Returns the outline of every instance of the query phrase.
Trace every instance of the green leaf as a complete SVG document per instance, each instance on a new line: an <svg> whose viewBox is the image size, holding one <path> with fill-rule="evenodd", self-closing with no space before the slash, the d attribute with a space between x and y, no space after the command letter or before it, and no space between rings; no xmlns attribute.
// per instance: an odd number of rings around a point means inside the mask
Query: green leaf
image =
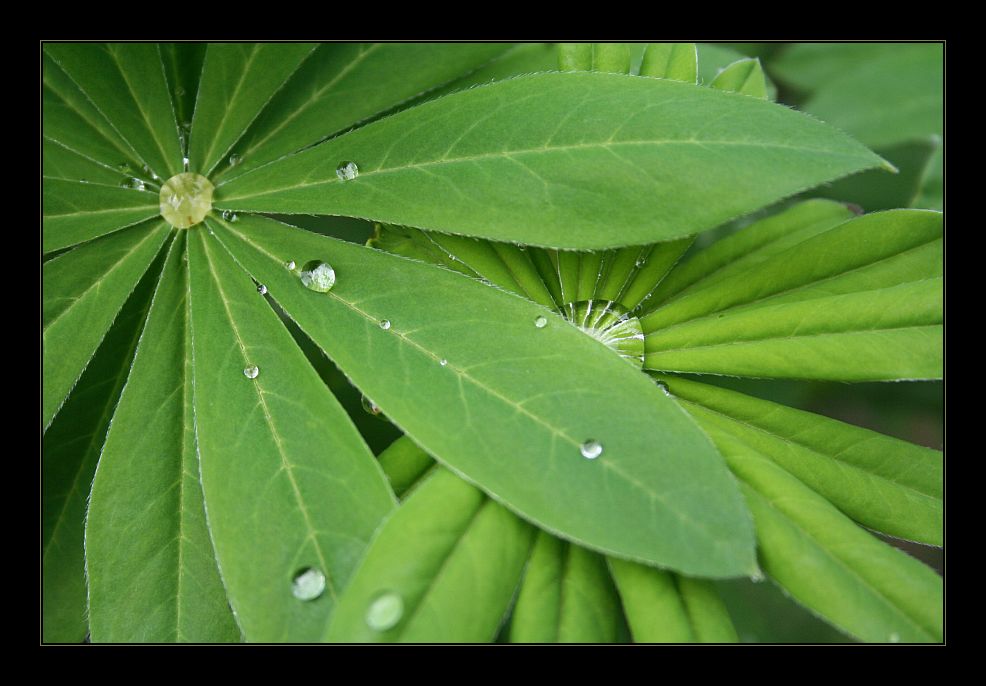
<svg viewBox="0 0 986 686"><path fill-rule="evenodd" d="M697 83L698 77L697 67L698 61L698 53L695 43L652 43L647 46L640 69L640 75L659 78L663 78L690 83Z"/></svg>
<svg viewBox="0 0 986 686"><path fill-rule="evenodd" d="M645 368L666 371L711 373L782 378L807 378L852 381L941 378L943 365L942 214L920 210L897 210L857 218L817 235L746 270L686 293L640 318L646 337Z"/></svg>
<svg viewBox="0 0 986 686"><path fill-rule="evenodd" d="M109 121L119 134L139 155L139 160L164 180L181 171L181 152L176 121L159 48L154 44L130 43L99 44L95 43L46 43L45 50L89 98L95 106Z"/></svg>
<svg viewBox="0 0 986 686"><path fill-rule="evenodd" d="M42 427L46 429L86 367L117 314L169 234L169 228L160 223L153 227L143 226L120 232L74 249L43 264L43 354Z"/></svg>
<svg viewBox="0 0 986 686"><path fill-rule="evenodd" d="M193 427L190 334L187 322L185 243L182 237L173 242L125 389L116 409L93 482L86 522L86 561L89 590L90 633L92 642L238 642L241 635L230 611L213 552L205 517Z"/></svg>
<svg viewBox="0 0 986 686"><path fill-rule="evenodd" d="M407 436L403 436L394 442L378 456L381 467L386 475L394 492L399 498L403 498L407 493L436 463L433 459Z"/></svg>
<svg viewBox="0 0 986 686"><path fill-rule="evenodd" d="M189 257L194 376L194 412L203 488L214 547L237 621L248 641L313 641L322 636L328 616L374 529L393 506L393 496L381 471L346 414L316 374L247 275L241 271L214 238L200 230L190 234ZM305 601L294 596L293 581L307 570L324 577L324 592L317 598ZM248 378L245 369L257 366L256 378Z"/></svg>
<svg viewBox="0 0 986 686"><path fill-rule="evenodd" d="M217 189L217 207L265 212L342 214L460 234L563 248L588 249L648 243L696 233L807 188L882 163L879 158L839 132L784 107L746 97L667 80L594 73L552 73L523 76L449 95L378 121L265 167L264 173L248 173ZM344 181L337 167L351 161L360 169L357 178Z"/></svg>
<svg viewBox="0 0 986 686"><path fill-rule="evenodd" d="M558 51L556 45L549 43L520 43L509 48L475 70L443 86L428 92L425 97L429 100L439 96L478 85L534 72L553 71L558 69Z"/></svg>
<svg viewBox="0 0 986 686"><path fill-rule="evenodd" d="M767 90L765 78L759 59L755 58L746 58L737 61L726 67L717 74L710 84L712 88L739 93L762 99L767 99Z"/></svg>
<svg viewBox="0 0 986 686"><path fill-rule="evenodd" d="M743 490L756 522L760 561L767 574L781 584L790 595L840 628L861 640L875 642L922 642L943 640L943 580L932 570L908 555L883 543L857 526L826 500L770 459L695 415L714 440L733 471L741 480Z"/></svg>
<svg viewBox="0 0 986 686"><path fill-rule="evenodd" d="M82 243L153 218L160 213L158 193L110 186L80 181L82 179L68 180L45 178L43 185L43 216L42 251L48 252Z"/></svg>
<svg viewBox="0 0 986 686"><path fill-rule="evenodd" d="M512 643L611 643L616 642L620 609L619 602L603 557L576 545L561 540L541 530L535 543L528 561L512 617L509 638Z"/></svg>
<svg viewBox="0 0 986 686"><path fill-rule="evenodd" d="M176 119L182 129L189 130L191 124L202 73L207 44L201 43L162 43L160 47L170 92L174 103Z"/></svg>
<svg viewBox="0 0 986 686"><path fill-rule="evenodd" d="M244 136L231 150L241 158L236 166L218 168L217 183L222 184L241 174L320 141L348 127L400 104L411 98L473 70L509 49L510 45L463 43L375 43L371 44L329 43L318 47L264 109Z"/></svg>
<svg viewBox="0 0 986 686"><path fill-rule="evenodd" d="M44 642L81 643L88 632L86 575L84 555L84 523L91 484L109 423L128 375L150 302L158 270L152 267L142 279L114 322L64 406L43 436L42 453L43 626L42 637Z"/></svg>
<svg viewBox="0 0 986 686"><path fill-rule="evenodd" d="M446 642L465 643L493 641L514 594L533 538L534 529L446 469L438 469L382 524L334 612L325 639L330 642Z"/></svg>
<svg viewBox="0 0 986 686"><path fill-rule="evenodd" d="M43 142L43 181L58 180L79 183L94 183L118 188L121 181L121 175L120 171L76 152L56 142L52 139L46 138ZM64 187L74 189L74 185Z"/></svg>
<svg viewBox="0 0 986 686"><path fill-rule="evenodd" d="M939 144L932 158L927 165L918 194L910 204L914 207L920 207L942 211L944 203L944 146Z"/></svg>
<svg viewBox="0 0 986 686"><path fill-rule="evenodd" d="M592 71L621 74L626 74L630 73L631 56L628 44L622 43L593 43Z"/></svg>
<svg viewBox="0 0 986 686"><path fill-rule="evenodd" d="M706 426L711 425L773 461L832 503L850 517L868 527L894 536L941 546L943 542L943 464L941 453L831 419L712 386L682 379L662 377L677 400Z"/></svg>
<svg viewBox="0 0 986 686"><path fill-rule="evenodd" d="M560 71L591 71L592 67L593 47L591 43L559 43L558 63Z"/></svg>
<svg viewBox="0 0 986 686"><path fill-rule="evenodd" d="M634 641L638 643L734 643L738 640L729 615L711 582L677 575L628 561L609 558L608 563L618 590Z"/></svg>
<svg viewBox="0 0 986 686"><path fill-rule="evenodd" d="M914 44L896 43L799 43L785 46L778 55L771 58L768 65L771 72L778 79L787 85L803 91L813 91L857 69L863 64L897 54L902 50L907 51Z"/></svg>
<svg viewBox="0 0 986 686"><path fill-rule="evenodd" d="M217 236L300 327L386 415L427 452L543 528L600 551L719 578L747 573L753 568L752 535L733 483L713 448L681 409L634 367L545 308L444 269L308 233L264 219L242 216L238 222L217 227ZM285 264L294 260L298 266L315 259L330 263L339 279L333 289L325 294L308 290ZM601 440L605 451L598 460L583 459L579 447L588 440ZM548 324L538 329L534 319L543 316Z"/></svg>
<svg viewBox="0 0 986 686"><path fill-rule="evenodd" d="M312 53L316 46L310 43L213 43L208 46L205 56L189 141L189 157L193 170L200 170L203 175L210 176L222 159L286 81Z"/></svg>

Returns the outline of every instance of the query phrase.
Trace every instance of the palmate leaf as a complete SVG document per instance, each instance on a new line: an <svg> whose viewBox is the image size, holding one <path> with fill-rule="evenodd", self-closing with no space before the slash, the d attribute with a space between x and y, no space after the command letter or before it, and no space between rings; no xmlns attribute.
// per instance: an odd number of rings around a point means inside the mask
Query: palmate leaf
<svg viewBox="0 0 986 686"><path fill-rule="evenodd" d="M814 185L883 163L878 157L840 133L788 109L748 97L666 80L593 73L527 75L449 95L368 125L237 179L216 190L218 207L266 212L343 214L493 239L580 249L647 243L695 233ZM358 166L358 177L347 181L336 169L350 161Z"/></svg>
<svg viewBox="0 0 986 686"><path fill-rule="evenodd" d="M374 529L393 506L393 496L379 467L348 417L311 367L247 275L240 270L218 242L202 230L190 235L189 258L194 390L194 420L209 527L229 599L247 641L314 641L320 638L337 599ZM324 590L313 599L307 592L322 579Z"/></svg>
<svg viewBox="0 0 986 686"><path fill-rule="evenodd" d="M366 555L340 599L324 639L330 642L490 642L495 636L517 587L535 530L483 493L445 469L438 469L425 479L376 533Z"/></svg>
<svg viewBox="0 0 986 686"><path fill-rule="evenodd" d="M132 228L79 247L46 262L43 266L43 353L42 426L46 428L83 371L125 301L167 238L169 230L162 222Z"/></svg>
<svg viewBox="0 0 986 686"><path fill-rule="evenodd" d="M187 310L187 282L184 232L173 241L130 374L100 458L91 493L86 526L86 559L89 593L89 628L92 642L236 642L241 636L227 602L206 524L193 426L191 349Z"/></svg>
<svg viewBox="0 0 986 686"><path fill-rule="evenodd" d="M45 642L81 642L87 634L87 596L84 555L84 522L90 487L109 424L121 391L125 385L153 292L153 286L159 270L153 266L138 285L107 333L102 343L58 415L45 432L43 439L42 484L43 638Z"/></svg>
<svg viewBox="0 0 986 686"><path fill-rule="evenodd" d="M432 455L538 525L599 551L710 576L749 574L754 570L749 529L731 480L708 443L673 402L637 370L545 308L442 269L295 230L267 220L244 217L215 231L239 263L268 288L272 297L378 406ZM285 264L294 261L300 266L310 260L324 260L334 267L339 282L326 294L308 290ZM584 459L580 449L591 440L601 441L605 451L599 460ZM545 327L535 326L537 317L545 317ZM633 520L634 528L618 525Z"/></svg>

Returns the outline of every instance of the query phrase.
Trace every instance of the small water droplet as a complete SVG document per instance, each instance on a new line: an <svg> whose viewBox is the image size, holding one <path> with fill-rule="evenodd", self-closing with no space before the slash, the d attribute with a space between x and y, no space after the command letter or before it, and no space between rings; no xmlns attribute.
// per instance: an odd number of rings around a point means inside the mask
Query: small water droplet
<svg viewBox="0 0 986 686"><path fill-rule="evenodd" d="M80 181L82 183L88 183L88 180L85 178L81 178Z"/></svg>
<svg viewBox="0 0 986 686"><path fill-rule="evenodd" d="M399 623L403 615L404 609L404 602L400 595L391 591L385 591L377 596L371 603L366 612L365 619L368 626L375 631L381 632L391 629Z"/></svg>
<svg viewBox="0 0 986 686"><path fill-rule="evenodd" d="M639 268L643 267L646 263L647 262L646 258L642 257L638 257L635 262L635 267Z"/></svg>
<svg viewBox="0 0 986 686"><path fill-rule="evenodd" d="M535 326L540 329L546 327L548 321L546 317L540 314L534 321Z"/></svg>
<svg viewBox="0 0 986 686"><path fill-rule="evenodd" d="M230 210L224 210L221 215L223 220L230 223L236 222L239 219L236 213Z"/></svg>
<svg viewBox="0 0 986 686"><path fill-rule="evenodd" d="M322 595L326 587L326 580L324 575L320 570L313 568L306 568L296 573L292 581L292 592L294 596L300 600L307 601L316 599Z"/></svg>
<svg viewBox="0 0 986 686"><path fill-rule="evenodd" d="M296 268L296 264L294 260L289 260L289 261L285 263L285 268L289 270L293 270Z"/></svg>
<svg viewBox="0 0 986 686"><path fill-rule="evenodd" d="M661 388L665 395L670 396L672 395L668 386L665 382L661 381L655 381L656 385Z"/></svg>
<svg viewBox="0 0 986 686"><path fill-rule="evenodd" d="M183 129L187 132L190 132L192 125L190 121L183 121L181 125L182 129Z"/></svg>
<svg viewBox="0 0 986 686"><path fill-rule="evenodd" d="M391 323L388 319L384 319L379 322L379 324L380 328L384 330L389 330L391 327Z"/></svg>
<svg viewBox="0 0 986 686"><path fill-rule="evenodd" d="M443 358L439 361L440 366L444 367L447 366L448 362L447 359Z"/></svg>
<svg viewBox="0 0 986 686"><path fill-rule="evenodd" d="M900 641L900 635L895 632L890 634L888 638L889 642L894 643L899 643Z"/></svg>
<svg viewBox="0 0 986 686"><path fill-rule="evenodd" d="M140 178L132 177L122 180L119 187L123 188L137 190L141 191L145 190L145 186L144 182Z"/></svg>
<svg viewBox="0 0 986 686"><path fill-rule="evenodd" d="M359 173L359 169L355 162L349 161L344 161L339 164L336 170L337 176L341 181L349 181L355 179Z"/></svg>
<svg viewBox="0 0 986 686"><path fill-rule="evenodd" d="M259 374L259 368L255 365L251 365L244 368L243 373L247 378L251 379L255 379Z"/></svg>
<svg viewBox="0 0 986 686"><path fill-rule="evenodd" d="M229 160L229 166L236 166L242 161L242 157L238 154L234 153L230 155Z"/></svg>
<svg viewBox="0 0 986 686"><path fill-rule="evenodd" d="M313 260L304 264L299 275L300 280L305 287L316 292L325 293L331 290L335 283L336 277L334 270L329 264L319 260Z"/></svg>
<svg viewBox="0 0 986 686"><path fill-rule="evenodd" d="M185 172L189 172L189 163L190 161L188 157L183 157L183 168Z"/></svg>
<svg viewBox="0 0 986 686"><path fill-rule="evenodd" d="M124 161L117 165L117 169L121 172L128 175L132 173L132 168L128 162Z"/></svg>
<svg viewBox="0 0 986 686"><path fill-rule="evenodd" d="M180 86L175 89L175 94L177 97L181 97L185 95L185 89Z"/></svg>
<svg viewBox="0 0 986 686"><path fill-rule="evenodd" d="M364 395L361 399L361 403L362 407L367 413L377 417L381 413L381 409L374 402Z"/></svg>
<svg viewBox="0 0 986 686"><path fill-rule="evenodd" d="M259 284L257 288L258 293L262 295L266 295L268 291L267 287L263 284Z"/></svg>
<svg viewBox="0 0 986 686"><path fill-rule="evenodd" d="M587 459L595 459L600 456L603 451L603 445L598 441L590 439L584 442L580 447L580 451L583 457Z"/></svg>

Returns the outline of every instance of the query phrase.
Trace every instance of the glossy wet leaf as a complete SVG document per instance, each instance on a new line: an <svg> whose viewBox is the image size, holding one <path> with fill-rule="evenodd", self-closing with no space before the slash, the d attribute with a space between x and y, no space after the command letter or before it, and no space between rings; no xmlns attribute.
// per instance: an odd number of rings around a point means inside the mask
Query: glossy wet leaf
<svg viewBox="0 0 986 686"><path fill-rule="evenodd" d="M941 378L943 370L943 245L941 213L920 210L898 210L860 217L830 229L742 271L680 295L641 318L646 338L645 367L654 370L714 373L779 378L807 378L852 381Z"/></svg>
<svg viewBox="0 0 986 686"><path fill-rule="evenodd" d="M50 260L43 265L43 356L42 427L47 428L58 409L78 379L124 303L168 236L168 227L160 224L136 227L79 247Z"/></svg>
<svg viewBox="0 0 986 686"><path fill-rule="evenodd" d="M246 218L217 230L217 235L255 279L266 284L271 296L381 410L433 456L543 528L598 550L710 576L748 574L753 566L750 531L731 479L709 443L679 408L634 367L545 308L447 270L292 229L268 220ZM289 261L316 258L332 263L339 279L327 294L309 292L284 265ZM589 439L601 441L605 451L599 460L585 460L579 449ZM545 317L545 327L535 326L537 317ZM618 524L634 520L633 528Z"/></svg>
<svg viewBox="0 0 986 686"><path fill-rule="evenodd" d="M698 232L806 188L866 168L880 166L880 159L841 133L783 107L734 94L666 80L597 73L562 73L523 76L452 94L376 122L269 165L263 173L244 174L222 188L216 204L233 209L287 213L314 212L349 215L474 236L567 248L602 248L664 240ZM336 170L347 161L355 161L360 170L356 179L342 180Z"/></svg>
<svg viewBox="0 0 986 686"><path fill-rule="evenodd" d="M617 639L620 605L604 557L542 531L538 535L525 569L524 576L512 615L509 636L511 643L612 643Z"/></svg>
<svg viewBox="0 0 986 686"><path fill-rule="evenodd" d="M93 642L237 642L240 638L219 574L205 518L193 424L191 346L187 315L187 286L184 235L172 245L123 395L116 409L93 483L86 521L86 550L90 636Z"/></svg>
<svg viewBox="0 0 986 686"><path fill-rule="evenodd" d="M330 642L376 643L381 642L490 642L495 636L517 587L535 530L494 501L447 470L439 469L414 491L376 533L366 555L340 599L324 639Z"/></svg>
<svg viewBox="0 0 986 686"><path fill-rule="evenodd" d="M195 426L209 525L226 589L240 627L248 641L315 641L322 635L328 617L374 529L393 506L393 496L380 469L344 411L318 377L254 285L215 239L202 230L189 234L190 301L193 345ZM325 577L325 592L315 599L301 602L292 592L292 580L304 569L315 569Z"/></svg>

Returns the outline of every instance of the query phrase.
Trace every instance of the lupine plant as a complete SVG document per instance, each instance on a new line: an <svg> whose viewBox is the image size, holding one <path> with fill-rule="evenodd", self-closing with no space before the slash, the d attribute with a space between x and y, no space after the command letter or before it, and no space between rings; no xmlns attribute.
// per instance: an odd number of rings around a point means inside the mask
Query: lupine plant
<svg viewBox="0 0 986 686"><path fill-rule="evenodd" d="M942 642L943 578L894 543L943 544L942 452L730 388L729 378L854 382L935 381L943 375L943 255L940 46L780 46L774 72L722 46L685 44L48 44L43 45L43 297L42 470L43 640L47 642L731 642L741 638L721 591L731 578L775 588L849 639L871 642ZM924 88L911 109L894 104L893 83ZM344 226L371 227L358 238L314 216L356 218ZM775 80L800 98L801 110L777 103Z"/></svg>

